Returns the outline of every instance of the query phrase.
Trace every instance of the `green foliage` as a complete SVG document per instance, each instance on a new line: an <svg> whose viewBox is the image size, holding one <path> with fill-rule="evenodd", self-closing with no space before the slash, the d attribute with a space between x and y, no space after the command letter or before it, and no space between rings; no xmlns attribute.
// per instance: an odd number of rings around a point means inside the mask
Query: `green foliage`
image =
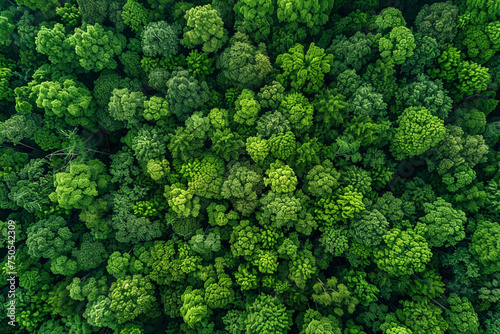
<svg viewBox="0 0 500 334"><path fill-rule="evenodd" d="M112 283L109 292L109 310L113 312L118 324L122 324L135 319L136 318L141 315L151 316L155 311L155 306L156 298L154 295L154 285L150 282L149 278L139 275L132 276L127 276Z"/></svg>
<svg viewBox="0 0 500 334"><path fill-rule="evenodd" d="M221 53L216 62L216 67L221 70L221 78L230 82L239 88L247 88L252 89L260 84L272 68L269 58L266 54L262 44L257 48L251 44L246 35L237 32L230 40L230 45Z"/></svg>
<svg viewBox="0 0 500 334"><path fill-rule="evenodd" d="M292 131L288 131L284 133L276 133L271 136L268 142L270 148L270 152L278 159L286 161L290 158L295 154L297 144L296 143L295 136Z"/></svg>
<svg viewBox="0 0 500 334"><path fill-rule="evenodd" d="M148 162L149 160L158 158L164 156L166 150L165 139L165 133L160 129L145 126L139 130L136 136L133 137L131 147L135 153L136 158L140 162Z"/></svg>
<svg viewBox="0 0 500 334"><path fill-rule="evenodd" d="M384 37L380 38L379 43L379 49L381 57L386 61L391 61L398 65L403 64L407 58L412 56L414 54L414 50L416 46L414 37L412 32L407 28L403 26L399 26L392 29L388 35L388 37Z"/></svg>
<svg viewBox="0 0 500 334"><path fill-rule="evenodd" d="M457 33L457 18L459 12L457 6L450 2L439 2L431 5L425 4L418 14L415 21L417 32L425 34L435 38L440 43L448 43L453 40Z"/></svg>
<svg viewBox="0 0 500 334"><path fill-rule="evenodd" d="M384 8L377 16L375 22L375 23L379 32L386 32L390 29L397 27L406 26L406 22L401 11L398 9L393 7Z"/></svg>
<svg viewBox="0 0 500 334"><path fill-rule="evenodd" d="M420 33L414 34L416 47L415 47L413 55L407 58L403 64L402 69L405 73L415 75L422 73L425 73L425 68L433 67L436 58L438 58L441 54L437 40L433 37Z"/></svg>
<svg viewBox="0 0 500 334"><path fill-rule="evenodd" d="M464 227L466 220L466 216L464 212L460 210L454 210L451 204L439 197L432 203L424 203L425 216L420 219L427 225L427 234L426 236L430 247L454 246L465 237Z"/></svg>
<svg viewBox="0 0 500 334"><path fill-rule="evenodd" d="M458 81L457 87L461 94L465 96L471 95L477 92L481 92L487 89L490 79L489 69L480 65L476 63L467 61L462 61L457 69Z"/></svg>
<svg viewBox="0 0 500 334"><path fill-rule="evenodd" d="M342 316L346 309L349 314L354 313L356 307L359 302L357 298L348 289L344 284L338 282L337 277L330 277L324 282L320 280L314 284L313 289L312 299L317 303L324 306L331 307L333 306L333 312L338 316Z"/></svg>
<svg viewBox="0 0 500 334"><path fill-rule="evenodd" d="M425 269L425 265L430 261L432 254L426 240L422 235L410 230L403 231L397 228L393 228L386 233L383 238L385 244L382 248L374 250L375 262L379 268L394 276L410 275L416 272L421 272Z"/></svg>
<svg viewBox="0 0 500 334"><path fill-rule="evenodd" d="M373 56L373 45L374 41L368 35L359 32L348 38L343 35L339 35L333 40L331 45L327 50L328 53L332 53L334 56L334 62L332 68L332 74L338 74L351 68L357 71L361 70Z"/></svg>
<svg viewBox="0 0 500 334"><path fill-rule="evenodd" d="M428 109L432 115L444 119L448 116L452 109L452 99L446 94L448 93L444 88L442 82L438 80L433 81L423 74L419 74L414 82L410 83L406 88L400 90L401 98L401 103L406 107L423 107Z"/></svg>
<svg viewBox="0 0 500 334"><path fill-rule="evenodd" d="M202 45L202 51L208 53L215 52L221 48L227 39L227 31L224 29L222 21L217 10L212 8L210 4L203 6L198 6L187 10L184 17L187 21L187 25L184 30L184 35L181 44L188 48L194 48L199 45Z"/></svg>
<svg viewBox="0 0 500 334"><path fill-rule="evenodd" d="M36 46L36 51L46 55L48 55L49 61L54 64L62 64L73 67L77 66L79 65L74 64L77 60L75 52L75 47L74 40L67 35L63 25L57 22L52 29L42 26L38 32L35 40Z"/></svg>
<svg viewBox="0 0 500 334"><path fill-rule="evenodd" d="M15 145L19 144L23 139L33 136L37 129L37 125L40 120L40 115L28 115L16 114L4 122L0 122L0 143L6 141L11 142Z"/></svg>
<svg viewBox="0 0 500 334"><path fill-rule="evenodd" d="M192 50L186 58L188 69L191 75L192 75L197 79L202 81L206 79L209 75L213 73L214 70L213 65L214 59L209 57L207 53L203 52L199 52L196 50Z"/></svg>
<svg viewBox="0 0 500 334"><path fill-rule="evenodd" d="M298 134L306 131L312 126L312 122L314 113L314 109L312 104L308 100L305 96L300 93L293 93L285 96L280 105L278 110L287 118L291 125L293 130L295 130Z"/></svg>
<svg viewBox="0 0 500 334"><path fill-rule="evenodd" d="M223 184L221 190L221 195L225 198L231 200L236 210L241 212L244 215L249 215L255 208L258 204L258 195L262 192L263 182L262 171L254 165L249 164L235 163L229 170L229 175L227 179Z"/></svg>
<svg viewBox="0 0 500 334"><path fill-rule="evenodd" d="M500 224L494 222L483 221L479 222L473 235L469 250L472 254L484 267L485 273L492 273L499 270L500 262L499 242L497 237L500 232Z"/></svg>
<svg viewBox="0 0 500 334"><path fill-rule="evenodd" d="M236 111L234 115L234 121L239 124L252 126L256 121L260 110L260 106L259 102L255 99L255 95L253 91L246 89L244 89L238 97L235 103L235 107Z"/></svg>
<svg viewBox="0 0 500 334"><path fill-rule="evenodd" d="M270 164L270 168L266 172L267 178L264 178L264 184L271 187L271 191L278 193L289 193L294 191L298 182L294 172L292 168L280 161L276 159L276 162Z"/></svg>
<svg viewBox="0 0 500 334"><path fill-rule="evenodd" d="M367 246L376 246L382 242L383 236L388 232L389 224L387 220L378 210L374 209L375 210L369 211L365 210L355 216L350 225L351 230L354 237L356 241Z"/></svg>
<svg viewBox="0 0 500 334"><path fill-rule="evenodd" d="M246 141L246 149L248 154L252 159L252 160L258 164L262 164L268 156L269 152L269 147L267 141L260 136L254 137L248 137Z"/></svg>
<svg viewBox="0 0 500 334"><path fill-rule="evenodd" d="M141 40L142 50L145 56L150 57L154 57L158 56L163 57L167 57L171 55L175 55L178 53L179 41L179 31L178 27L174 25L169 25L165 20L148 24L146 28L142 31Z"/></svg>
<svg viewBox="0 0 500 334"><path fill-rule="evenodd" d="M500 333L500 172L498 95L500 79L500 5L498 0L433 1L263 0L74 0L70 1L0 0L0 244L6 247L1 261L2 291L0 305L15 301L17 328L1 327L0 334L42 333L193 334L291 333L308 334L411 334ZM9 308L0 316L9 323Z"/></svg>
<svg viewBox="0 0 500 334"><path fill-rule="evenodd" d="M55 191L48 195L53 202L58 202L60 207L68 209L82 209L89 206L93 201L94 197L98 195L99 190L104 190L109 186L110 178L105 172L106 167L100 160L91 160L86 163L76 162L72 162L69 166L69 171L57 173L54 181Z"/></svg>
<svg viewBox="0 0 500 334"><path fill-rule="evenodd" d="M44 109L47 116L55 116L59 118L63 118L70 125L81 125L88 128L92 128L94 122L91 118L95 111L95 105L92 99L91 92L80 82L70 79L56 81L45 81L33 87L31 95L36 99L35 101L38 108Z"/></svg>
<svg viewBox="0 0 500 334"><path fill-rule="evenodd" d="M444 334L449 326L442 317L442 311L440 307L430 302L428 298L422 298L424 299L412 301L406 300L400 302L404 308L396 310L397 318L414 333L421 333Z"/></svg>
<svg viewBox="0 0 500 334"><path fill-rule="evenodd" d="M307 185L306 190L312 195L316 197L320 197L325 198L329 197L333 192L339 185L338 180L339 182L340 175L334 167L330 160L325 160L322 164L314 166L308 173L306 177Z"/></svg>
<svg viewBox="0 0 500 334"><path fill-rule="evenodd" d="M453 333L462 333L466 332L473 333L479 333L479 320L477 314L469 300L465 297L460 298L456 293L452 293L448 299L448 303L450 304L450 309L445 310L445 317L449 326L448 332Z"/></svg>
<svg viewBox="0 0 500 334"><path fill-rule="evenodd" d="M265 334L278 333L286 333L291 327L292 323L291 314L277 297L273 297L269 295L260 294L253 303L248 303L247 310L248 314L245 320L246 333L261 333Z"/></svg>
<svg viewBox="0 0 500 334"><path fill-rule="evenodd" d="M269 0L246 0L237 2L233 9L236 14L237 20L235 23L235 27L239 32L247 34L253 37L256 42L264 42L270 34L273 21L273 14L275 10L275 3Z"/></svg>
<svg viewBox="0 0 500 334"><path fill-rule="evenodd" d="M143 117L148 121L153 121L157 122L166 118L170 115L169 105L166 99L156 96L152 96L149 100L145 100L144 102Z"/></svg>
<svg viewBox="0 0 500 334"><path fill-rule="evenodd" d="M78 7L76 5L68 3L65 3L64 6L56 8L56 14L61 17L61 21L70 27L75 27L79 25L81 21L81 14Z"/></svg>
<svg viewBox="0 0 500 334"><path fill-rule="evenodd" d="M59 216L52 216L45 220L41 220L27 229L28 237L26 243L28 247L28 252L31 256L38 257L43 257L53 259L57 258L60 255L68 253L75 245L73 238L73 234L67 226L66 220Z"/></svg>
<svg viewBox="0 0 500 334"><path fill-rule="evenodd" d="M169 205L175 213L177 213L179 217L197 217L199 213L200 207L199 201L200 201L199 197L195 197L192 191L183 189L176 185L170 186L165 186L165 191L164 195L167 200Z"/></svg>
<svg viewBox="0 0 500 334"><path fill-rule="evenodd" d="M391 149L395 157L400 160L406 157L413 157L422 154L430 148L434 146L445 137L447 131L444 126L443 121L437 117L432 115L428 109L424 107L410 107L405 109L398 119L399 126L396 130L394 138L392 142Z"/></svg>
<svg viewBox="0 0 500 334"><path fill-rule="evenodd" d="M277 109L284 97L285 88L277 81L273 81L271 84L263 86L260 90L261 91L257 94L257 98L260 104L264 108Z"/></svg>
<svg viewBox="0 0 500 334"><path fill-rule="evenodd" d="M189 116L192 111L200 107L210 99L208 93L209 89L205 81L200 82L190 75L187 70L178 69L173 71L171 77L166 83L167 89L167 93L166 97L169 104L170 111L181 121L185 121Z"/></svg>
<svg viewBox="0 0 500 334"><path fill-rule="evenodd" d="M291 23L295 22L303 24L308 28L312 29L311 33L317 33L322 25L324 25L327 21L334 4L332 1L324 0L315 1L304 3L298 0L277 0L277 16L279 21L284 22Z"/></svg>
<svg viewBox="0 0 500 334"><path fill-rule="evenodd" d="M277 79L286 89L289 84L296 92L302 90L307 93L317 93L322 86L324 74L329 72L331 64L333 60L333 55L325 54L325 50L311 43L306 53L303 45L297 44L293 47L289 49L287 53L279 55L276 60L276 64L282 68L283 74L278 76Z"/></svg>
<svg viewBox="0 0 500 334"><path fill-rule="evenodd" d="M151 12L146 9L143 4L134 0L127 0L122 9L121 13L121 17L124 23L129 26L131 30L138 33L142 32L143 28L149 24L152 21Z"/></svg>
<svg viewBox="0 0 500 334"><path fill-rule="evenodd" d="M88 71L99 71L106 68L115 69L117 64L113 57L120 54L126 45L126 38L122 35L106 29L98 23L94 25L87 25L86 29L84 30L76 28L73 36L72 37L75 47L75 51L81 66Z"/></svg>

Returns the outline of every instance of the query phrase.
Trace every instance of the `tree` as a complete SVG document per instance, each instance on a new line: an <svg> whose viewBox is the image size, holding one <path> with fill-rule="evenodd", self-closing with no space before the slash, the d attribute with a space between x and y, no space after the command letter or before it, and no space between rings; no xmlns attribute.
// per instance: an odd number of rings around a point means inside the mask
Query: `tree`
<svg viewBox="0 0 500 334"><path fill-rule="evenodd" d="M248 154L252 159L252 160L258 164L263 164L265 160L269 154L269 147L266 139L263 139L260 134L256 137L248 137L246 141L246 149Z"/></svg>
<svg viewBox="0 0 500 334"><path fill-rule="evenodd" d="M425 269L425 265L431 260L432 253L426 240L422 235L412 230L403 231L397 228L393 228L386 233L383 237L385 245L382 248L374 250L375 262L379 268L395 276L410 275L416 272L421 272Z"/></svg>
<svg viewBox="0 0 500 334"><path fill-rule="evenodd" d="M207 53L215 52L221 48L227 39L227 31L224 29L222 20L219 15L218 11L209 4L204 6L198 6L187 10L184 17L187 21L187 26L185 27L183 40L181 40L181 44L188 48L194 48L199 45L202 45L202 50Z"/></svg>
<svg viewBox="0 0 500 334"><path fill-rule="evenodd" d="M457 72L458 78L458 82L457 87L462 96L468 96L474 93L478 93L486 90L491 79L489 73L489 69L478 64L473 62L466 61L462 61L458 67Z"/></svg>
<svg viewBox="0 0 500 334"><path fill-rule="evenodd" d="M270 34L273 21L273 16L275 9L275 4L271 1L267 0L263 1L250 0L246 0L235 3L234 10L237 19L235 25L237 31L247 34L253 37L256 42L262 42L266 40Z"/></svg>
<svg viewBox="0 0 500 334"><path fill-rule="evenodd" d="M85 271L89 271L98 267L102 263L106 260L106 256L108 255L104 246L101 242L96 240L89 234L85 234L82 238L82 242L80 244L79 249L73 250L72 254L78 263L78 267Z"/></svg>
<svg viewBox="0 0 500 334"><path fill-rule="evenodd" d="M432 115L444 119L448 116L452 109L452 99L448 96L448 92L444 88L442 82L439 80L432 80L424 74L419 74L414 82L411 83L400 91L402 101L401 102L404 107L423 107L428 109Z"/></svg>
<svg viewBox="0 0 500 334"><path fill-rule="evenodd" d="M377 16L375 20L375 24L379 32L386 32L393 28L403 26L404 28L407 24L404 18L402 12L398 9L393 7L389 7L383 9Z"/></svg>
<svg viewBox="0 0 500 334"><path fill-rule="evenodd" d="M166 97L169 104L170 111L181 121L185 121L189 116L192 111L200 107L209 100L209 88L205 81L200 82L190 75L188 71L178 68L172 72L172 76L167 82L167 93Z"/></svg>
<svg viewBox="0 0 500 334"><path fill-rule="evenodd" d="M101 161L95 159L85 163L74 161L69 166L69 171L57 173L54 180L55 191L49 195L50 199L54 202L58 202L60 207L68 209L82 209L88 207L99 192L105 190L109 185L111 177L105 173L106 167Z"/></svg>
<svg viewBox="0 0 500 334"><path fill-rule="evenodd" d="M239 134L231 131L229 128L222 130L216 130L213 134L211 139L212 143L211 149L214 153L222 158L227 161L233 160L237 160L239 156L241 148L245 145Z"/></svg>
<svg viewBox="0 0 500 334"><path fill-rule="evenodd" d="M154 57L158 56L163 57L167 57L171 55L175 55L178 53L179 41L179 27L175 25L170 25L165 21L149 23L143 31L141 37L141 44L144 55L148 57Z"/></svg>
<svg viewBox="0 0 500 334"><path fill-rule="evenodd" d="M221 248L220 234L213 232L206 234L202 230L198 230L196 235L193 236L189 241L190 246L194 251L202 256L206 259L211 259L214 252L218 252Z"/></svg>
<svg viewBox="0 0 500 334"><path fill-rule="evenodd" d="M233 227L230 237L229 241L231 245L231 252L233 256L242 256L248 258L252 258L252 256L256 254L259 248L259 234L263 231L257 226L253 225L250 221L246 220L242 220L239 224Z"/></svg>
<svg viewBox="0 0 500 334"><path fill-rule="evenodd" d="M173 185L171 186L165 186L165 191L164 195L173 211L177 213L179 217L197 217L199 213L200 207L199 201L200 201L199 197L195 197L192 191L183 189L178 185Z"/></svg>
<svg viewBox="0 0 500 334"><path fill-rule="evenodd" d="M427 224L427 231L426 238L430 247L454 246L465 237L464 226L466 222L466 216L463 211L453 209L452 205L439 197L432 203L424 203L424 208L426 215L419 220Z"/></svg>
<svg viewBox="0 0 500 334"><path fill-rule="evenodd" d="M368 246L376 246L383 241L383 236L388 232L389 224L387 220L378 210L375 209L371 211L365 210L355 216L350 225L351 231L355 238L357 242L361 243Z"/></svg>
<svg viewBox="0 0 500 334"><path fill-rule="evenodd" d="M356 90L352 96L349 102L349 108L355 116L366 116L374 118L382 117L386 116L387 112L387 105L384 101L383 95L377 92L373 86L369 85L363 85Z"/></svg>
<svg viewBox="0 0 500 334"><path fill-rule="evenodd" d="M137 133L137 135L133 137L131 147L135 153L137 160L141 163L146 164L149 160L159 158L164 156L166 152L166 148L165 141L166 136L165 132L160 129L155 127L143 126Z"/></svg>
<svg viewBox="0 0 500 334"><path fill-rule="evenodd" d="M271 187L271 191L278 193L289 193L294 191L298 182L293 169L279 160L276 160L276 162L270 164L270 168L266 172L267 178L264 178L264 184Z"/></svg>
<svg viewBox="0 0 500 334"><path fill-rule="evenodd" d="M367 35L359 31L349 38L343 35L336 36L331 45L326 52L334 55L334 61L332 67L332 74L339 74L351 68L359 72L368 62L372 58L373 54L374 40Z"/></svg>
<svg viewBox="0 0 500 334"><path fill-rule="evenodd" d="M4 122L0 122L0 143L6 142L11 142L15 145L19 144L23 139L32 137L37 129L37 125L40 121L40 116L33 114L26 115L20 114L15 114Z"/></svg>
<svg viewBox="0 0 500 334"><path fill-rule="evenodd" d="M156 300L154 293L155 288L147 276L135 275L133 276L127 276L112 283L109 292L109 296L110 301L109 306L110 310L115 313L116 321L120 324L133 320L139 316L144 315L148 317L153 317L159 315L157 310L155 312Z"/></svg>
<svg viewBox="0 0 500 334"><path fill-rule="evenodd" d="M457 26L458 8L451 1L445 2L435 3L431 5L424 5L416 17L415 24L418 32L435 38L439 44L452 42L457 33Z"/></svg>
<svg viewBox="0 0 500 334"><path fill-rule="evenodd" d="M214 70L213 65L215 58L209 58L208 54L204 52L199 53L196 49L191 51L189 55L186 59L189 72L197 79L202 81L206 80L207 76L213 73Z"/></svg>
<svg viewBox="0 0 500 334"><path fill-rule="evenodd" d="M407 28L403 26L399 26L392 29L388 36L380 38L379 43L379 49L381 57L387 62L392 61L395 65L400 65L404 63L406 59L414 54L414 50L416 46L414 37L412 32Z"/></svg>
<svg viewBox="0 0 500 334"><path fill-rule="evenodd" d="M117 63L113 58L121 53L126 44L126 38L121 34L106 29L98 23L94 25L87 25L85 31L77 27L73 36L71 37L75 46L75 51L81 66L88 71L99 71L106 68L114 69L117 67Z"/></svg>
<svg viewBox="0 0 500 334"><path fill-rule="evenodd" d="M289 227L298 220L298 215L302 208L302 206L299 199L288 193L279 193L269 192L260 199L261 211L256 215L260 223L265 226L269 224L275 228Z"/></svg>
<svg viewBox="0 0 500 334"><path fill-rule="evenodd" d="M181 172L188 181L188 188L193 191L196 195L208 198L220 198L221 188L224 181L223 175L225 171L225 166L224 162L220 157L210 154L205 154L202 159L198 158L191 162L183 165L181 169Z"/></svg>
<svg viewBox="0 0 500 334"><path fill-rule="evenodd" d="M399 160L408 157L413 157L422 154L430 148L437 145L445 136L447 131L442 120L435 116L432 116L429 110L423 107L410 107L405 109L398 119L399 126L396 130L394 138L391 144L391 150L394 156Z"/></svg>
<svg viewBox="0 0 500 334"><path fill-rule="evenodd" d="M471 243L469 247L469 250L474 257L484 266L485 273L492 273L499 270L500 266L500 245L498 236L500 233L500 224L488 221L480 221L477 225L476 229L473 234Z"/></svg>
<svg viewBox="0 0 500 334"><path fill-rule="evenodd" d="M167 100L161 97L156 96L152 96L149 100L145 100L144 103L143 117L148 121L154 121L161 124L170 115L170 111L169 106Z"/></svg>
<svg viewBox="0 0 500 334"><path fill-rule="evenodd" d="M300 23L306 26L310 29L312 34L316 34L323 25L327 23L330 13L333 8L333 2L326 0L315 1L304 3L298 0L278 0L277 5L277 17L280 22L293 23L295 22Z"/></svg>
<svg viewBox="0 0 500 334"><path fill-rule="evenodd" d="M77 67L77 56L75 53L75 40L66 34L66 30L62 24L56 23L51 29L43 25L38 32L35 39L36 47L37 52L47 55L50 62L54 64L59 64L73 68Z"/></svg>
<svg viewBox="0 0 500 334"><path fill-rule="evenodd" d="M127 0L122 9L121 13L121 17L124 23L130 27L132 31L137 32L142 32L143 28L151 22L152 18L151 12L145 8L143 4L135 0Z"/></svg>
<svg viewBox="0 0 500 334"><path fill-rule="evenodd" d="M45 81L33 87L31 95L35 100L37 107L44 109L47 116L53 116L64 119L71 126L81 125L92 130L94 123L93 116L96 108L90 91L81 83L72 79L61 80L57 81Z"/></svg>
<svg viewBox="0 0 500 334"><path fill-rule="evenodd" d="M113 91L108 105L109 113L115 120L126 123L129 127L133 127L139 123L139 116L144 110L144 106L146 102L146 98L140 91L132 91L127 88L119 89L115 88Z"/></svg>
<svg viewBox="0 0 500 334"><path fill-rule="evenodd" d="M291 125L294 130L298 133L302 133L308 130L312 126L312 122L314 113L314 107L304 95L300 93L292 93L285 96L280 105L278 110L287 118Z"/></svg>
<svg viewBox="0 0 500 334"><path fill-rule="evenodd" d="M403 305L403 308L396 311L397 317L402 323L415 333L421 333L444 334L449 326L442 316L442 311L439 306L430 303L429 299L426 298L422 298L417 300L403 300L399 302Z"/></svg>
<svg viewBox="0 0 500 334"><path fill-rule="evenodd" d="M255 99L255 95L253 91L246 89L244 89L241 93L238 98L235 102L235 107L236 111L234 115L234 121L240 124L252 126L256 121L258 117L258 114L261 108L259 102Z"/></svg>
<svg viewBox="0 0 500 334"><path fill-rule="evenodd" d="M290 130L285 133L276 133L272 135L268 142L270 148L270 152L272 153L275 158L286 161L290 158L295 155L296 151L297 144L295 139L295 135Z"/></svg>
<svg viewBox="0 0 500 334"><path fill-rule="evenodd" d="M445 310L445 318L449 326L448 331L453 334L464 333L479 333L479 321L478 316L471 303L466 297L460 297L455 293L451 293L448 299L448 303L450 304L450 309Z"/></svg>
<svg viewBox="0 0 500 334"><path fill-rule="evenodd" d="M314 302L327 307L333 307L333 312L338 316L344 315L344 308L350 314L354 313L356 307L359 302L357 298L348 289L344 284L340 283L336 277L330 277L324 282L318 279L318 282L313 285L313 291L312 298Z"/></svg>
<svg viewBox="0 0 500 334"><path fill-rule="evenodd" d="M312 309L308 309L304 315L304 319L301 334L325 333L336 334L341 334L341 325L338 319L332 315L324 316L319 312Z"/></svg>
<svg viewBox="0 0 500 334"><path fill-rule="evenodd" d="M25 244L28 246L28 252L31 256L38 257L42 257L54 259L61 255L66 254L72 250L75 245L74 236L70 229L66 226L67 222L60 216L51 216L47 219L41 220L29 227L27 231L28 237Z"/></svg>
<svg viewBox="0 0 500 334"><path fill-rule="evenodd" d="M334 226L328 226L323 229L320 240L319 241L325 251L331 254L336 257L342 256L349 248L349 244L348 231L345 227L338 228Z"/></svg>
<svg viewBox="0 0 500 334"><path fill-rule="evenodd" d="M257 167L248 163L242 163L236 162L229 170L229 175L227 179L223 184L221 190L221 195L225 198L231 200L237 211L239 211L246 216L253 212L258 204L258 195L262 192L263 182L262 171Z"/></svg>
<svg viewBox="0 0 500 334"><path fill-rule="evenodd" d="M286 88L290 85L296 92L302 90L307 93L316 93L322 88L324 75L329 72L333 59L333 55L325 53L325 50L311 43L306 53L302 44L297 44L286 53L279 55L276 60L276 64L282 68L283 74L277 76L277 80Z"/></svg>
<svg viewBox="0 0 500 334"><path fill-rule="evenodd" d="M222 80L228 81L239 88L246 88L251 89L260 85L260 84L272 68L269 58L266 54L264 45L261 45L257 48L250 43L249 38L245 35L240 33L236 33L230 40L230 45L221 53L216 62L216 67L221 70L221 76Z"/></svg>
<svg viewBox="0 0 500 334"><path fill-rule="evenodd" d="M433 67L435 59L439 57L441 53L437 40L435 38L425 34L419 33L414 34L416 46L414 50L414 54L406 59L402 66L403 71L408 74L417 75L425 72L425 68L429 68Z"/></svg>
<svg viewBox="0 0 500 334"><path fill-rule="evenodd" d="M279 333L286 333L290 329L292 324L291 313L277 297L273 297L269 295L261 294L255 299L255 301L246 305L248 314L245 320L246 333L260 333L264 334Z"/></svg>
<svg viewBox="0 0 500 334"><path fill-rule="evenodd" d="M279 111L273 112L268 112L260 117L257 122L256 127L258 133L264 138L268 138L275 134L285 133L291 130L291 125L289 120Z"/></svg>
<svg viewBox="0 0 500 334"><path fill-rule="evenodd" d="M316 197L320 197L325 198L329 197L333 192L339 186L339 182L340 175L334 167L330 160L325 160L322 164L314 166L308 173L305 179L307 181L307 185L306 190L312 195Z"/></svg>

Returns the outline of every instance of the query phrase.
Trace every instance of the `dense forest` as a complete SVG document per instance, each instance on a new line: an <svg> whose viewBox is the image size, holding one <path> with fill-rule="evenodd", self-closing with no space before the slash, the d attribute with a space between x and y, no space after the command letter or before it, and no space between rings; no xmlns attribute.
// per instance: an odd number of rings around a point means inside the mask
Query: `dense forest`
<svg viewBox="0 0 500 334"><path fill-rule="evenodd" d="M500 97L500 0L197 0L0 0L0 291L0 334L14 333L67 334L281 334L500 334Z"/></svg>

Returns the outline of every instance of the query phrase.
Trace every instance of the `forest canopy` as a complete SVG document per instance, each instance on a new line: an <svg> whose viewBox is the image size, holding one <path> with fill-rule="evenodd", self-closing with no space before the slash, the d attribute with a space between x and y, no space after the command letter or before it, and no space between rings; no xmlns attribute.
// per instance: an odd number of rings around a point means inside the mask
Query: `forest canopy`
<svg viewBox="0 0 500 334"><path fill-rule="evenodd" d="M0 0L0 322L0 334L80 334L103 333L130 334L500 334L500 96L500 2L496 0L184 0Z"/></svg>

